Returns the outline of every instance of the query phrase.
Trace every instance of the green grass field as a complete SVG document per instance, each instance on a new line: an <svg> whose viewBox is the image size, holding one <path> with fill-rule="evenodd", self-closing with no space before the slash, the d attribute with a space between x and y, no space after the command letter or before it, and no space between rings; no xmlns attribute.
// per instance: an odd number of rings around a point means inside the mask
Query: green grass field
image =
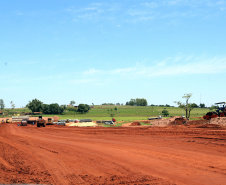
<svg viewBox="0 0 226 185"><path fill-rule="evenodd" d="M185 111L180 108L176 107L169 107L147 106L117 106L117 112L115 109L116 106L104 106L98 105L93 108L92 108L89 113L83 114L79 114L73 111L68 111L67 109L63 115L56 115L59 116L61 120L62 119L81 119L88 118L94 120L94 121L99 120L111 120L111 117L110 113L112 113L115 115L113 116L117 121L130 122L136 120L147 120L148 117L155 117L159 116L164 108L169 111L169 117L174 116L180 116L184 115L185 117ZM25 112L31 112L29 109L25 108L21 108L17 109L6 109L4 110L5 114L4 117L11 116L14 114L22 114ZM207 109L209 108L194 108L191 112L191 118L194 117L201 117L211 110ZM55 115L53 115L42 115L44 116L51 117ZM3 117L3 115L0 116L1 117Z"/></svg>

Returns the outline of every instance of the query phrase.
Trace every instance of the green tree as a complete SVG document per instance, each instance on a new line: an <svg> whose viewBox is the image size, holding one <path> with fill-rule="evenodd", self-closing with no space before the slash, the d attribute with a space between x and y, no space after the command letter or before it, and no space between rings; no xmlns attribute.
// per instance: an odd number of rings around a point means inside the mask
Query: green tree
<svg viewBox="0 0 226 185"><path fill-rule="evenodd" d="M73 106L75 105L75 101L73 99L71 102L70 100L70 105Z"/></svg>
<svg viewBox="0 0 226 185"><path fill-rule="evenodd" d="M78 107L77 112L82 113L82 114L86 113L90 110L90 106L86 104L79 104Z"/></svg>
<svg viewBox="0 0 226 185"><path fill-rule="evenodd" d="M136 105L139 106L147 106L147 100L143 98L139 99L141 98L137 98L136 101Z"/></svg>
<svg viewBox="0 0 226 185"><path fill-rule="evenodd" d="M212 106L208 108L211 110L217 110L219 107L215 105L210 105Z"/></svg>
<svg viewBox="0 0 226 185"><path fill-rule="evenodd" d="M164 109L162 112L163 116L168 116L169 114L168 110Z"/></svg>
<svg viewBox="0 0 226 185"><path fill-rule="evenodd" d="M33 101L29 101L29 104L28 102L27 107L33 112L31 113L37 112L41 112L43 108L43 103L40 101L36 99L31 100Z"/></svg>
<svg viewBox="0 0 226 185"><path fill-rule="evenodd" d="M62 107L61 107L56 103L52 104L50 104L49 107L50 114L62 114L64 110Z"/></svg>
<svg viewBox="0 0 226 185"><path fill-rule="evenodd" d="M193 103L188 103L187 107L188 109L188 118L190 118L190 113L192 109L193 111L193 108L197 108L197 105Z"/></svg>
<svg viewBox="0 0 226 185"><path fill-rule="evenodd" d="M45 104L43 106L43 113L48 114L62 114L64 110L64 108L63 107L58 105L57 103L54 103L49 105Z"/></svg>
<svg viewBox="0 0 226 185"><path fill-rule="evenodd" d="M129 102L129 105L134 106L136 105L136 100L135 99L131 99Z"/></svg>
<svg viewBox="0 0 226 185"><path fill-rule="evenodd" d="M12 100L10 103L13 110L15 107L15 105Z"/></svg>
<svg viewBox="0 0 226 185"><path fill-rule="evenodd" d="M107 110L109 115L113 118L115 114L116 114L118 109L117 108L116 106L114 109L109 109Z"/></svg>
<svg viewBox="0 0 226 185"><path fill-rule="evenodd" d="M199 107L201 108L205 108L205 104L204 103L200 103Z"/></svg>
<svg viewBox="0 0 226 185"><path fill-rule="evenodd" d="M194 108L198 108L199 107L196 103L192 103L191 106Z"/></svg>
<svg viewBox="0 0 226 185"><path fill-rule="evenodd" d="M132 99L128 102L126 102L126 105L136 106L134 105L141 106L147 106L147 100L143 98L139 99L141 98L135 98L137 99Z"/></svg>
<svg viewBox="0 0 226 185"><path fill-rule="evenodd" d="M42 112L45 114L51 114L49 109L49 105L47 104L43 104L42 108Z"/></svg>
<svg viewBox="0 0 226 185"><path fill-rule="evenodd" d="M65 110L67 106L65 105L61 105L61 107Z"/></svg>
<svg viewBox="0 0 226 185"><path fill-rule="evenodd" d="M188 104L188 101L192 95L191 93L187 93L189 94L185 94L185 95L181 97L186 99L186 103L185 104L179 101L175 101L175 104L176 102L178 106L186 111L186 123L189 118L190 114L190 111L194 108L192 106Z"/></svg>
<svg viewBox="0 0 226 185"><path fill-rule="evenodd" d="M0 109L3 110L5 106L3 99L0 99Z"/></svg>

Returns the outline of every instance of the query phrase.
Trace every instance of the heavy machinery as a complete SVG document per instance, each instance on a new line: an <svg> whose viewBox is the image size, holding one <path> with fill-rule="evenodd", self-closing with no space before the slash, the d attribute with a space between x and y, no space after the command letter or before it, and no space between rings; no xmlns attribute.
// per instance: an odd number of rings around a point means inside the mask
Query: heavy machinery
<svg viewBox="0 0 226 185"><path fill-rule="evenodd" d="M218 102L220 103L215 103L215 106L216 104L218 108L215 110L217 111L209 112L204 116L202 117L205 119L209 120L213 118L220 117L226 117L226 111L225 106L226 102Z"/></svg>
<svg viewBox="0 0 226 185"><path fill-rule="evenodd" d="M24 118L21 122L20 126L27 126L27 120L25 119Z"/></svg>
<svg viewBox="0 0 226 185"><path fill-rule="evenodd" d="M43 118L42 120L42 116L39 116L39 119L37 121L37 127L43 126L44 128L46 126L46 122Z"/></svg>
<svg viewBox="0 0 226 185"><path fill-rule="evenodd" d="M53 125L53 119L52 118L48 118L48 120L46 124L47 125Z"/></svg>

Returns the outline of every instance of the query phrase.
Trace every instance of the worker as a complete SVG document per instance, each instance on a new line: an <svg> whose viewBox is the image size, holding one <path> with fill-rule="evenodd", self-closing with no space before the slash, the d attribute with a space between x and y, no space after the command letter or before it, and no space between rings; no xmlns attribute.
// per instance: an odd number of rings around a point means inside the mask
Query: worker
<svg viewBox="0 0 226 185"><path fill-rule="evenodd" d="M221 110L223 111L221 112L225 112L225 107L224 104Z"/></svg>

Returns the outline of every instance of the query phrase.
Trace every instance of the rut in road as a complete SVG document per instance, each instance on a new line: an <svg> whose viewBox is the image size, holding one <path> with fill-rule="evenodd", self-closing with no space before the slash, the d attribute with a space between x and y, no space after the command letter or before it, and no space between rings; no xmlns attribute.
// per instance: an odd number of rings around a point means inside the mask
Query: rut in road
<svg viewBox="0 0 226 185"><path fill-rule="evenodd" d="M13 125L4 125L1 134L1 147L3 147L3 151L0 156L1 166L1 172L5 172L0 176L0 180L6 182L6 178L11 179L10 183L34 183L57 184L117 184L121 183L130 184L146 184L150 183L165 184L208 184L221 183L225 182L226 176L226 168L225 170L226 159L221 152L225 152L224 140L220 140L216 143L208 143L197 137L193 129L188 136L186 132L181 130L177 135L172 134L175 130L169 130L168 134L164 133L158 132L160 128L152 130L154 128L140 129L135 128L131 129L123 128L115 129L109 128L105 129L101 128L90 129L82 128L49 127L43 128L38 128L30 126L26 127L19 127ZM222 139L224 139L225 130L217 131L223 134L217 134ZM12 150L11 160L7 157Z"/></svg>

